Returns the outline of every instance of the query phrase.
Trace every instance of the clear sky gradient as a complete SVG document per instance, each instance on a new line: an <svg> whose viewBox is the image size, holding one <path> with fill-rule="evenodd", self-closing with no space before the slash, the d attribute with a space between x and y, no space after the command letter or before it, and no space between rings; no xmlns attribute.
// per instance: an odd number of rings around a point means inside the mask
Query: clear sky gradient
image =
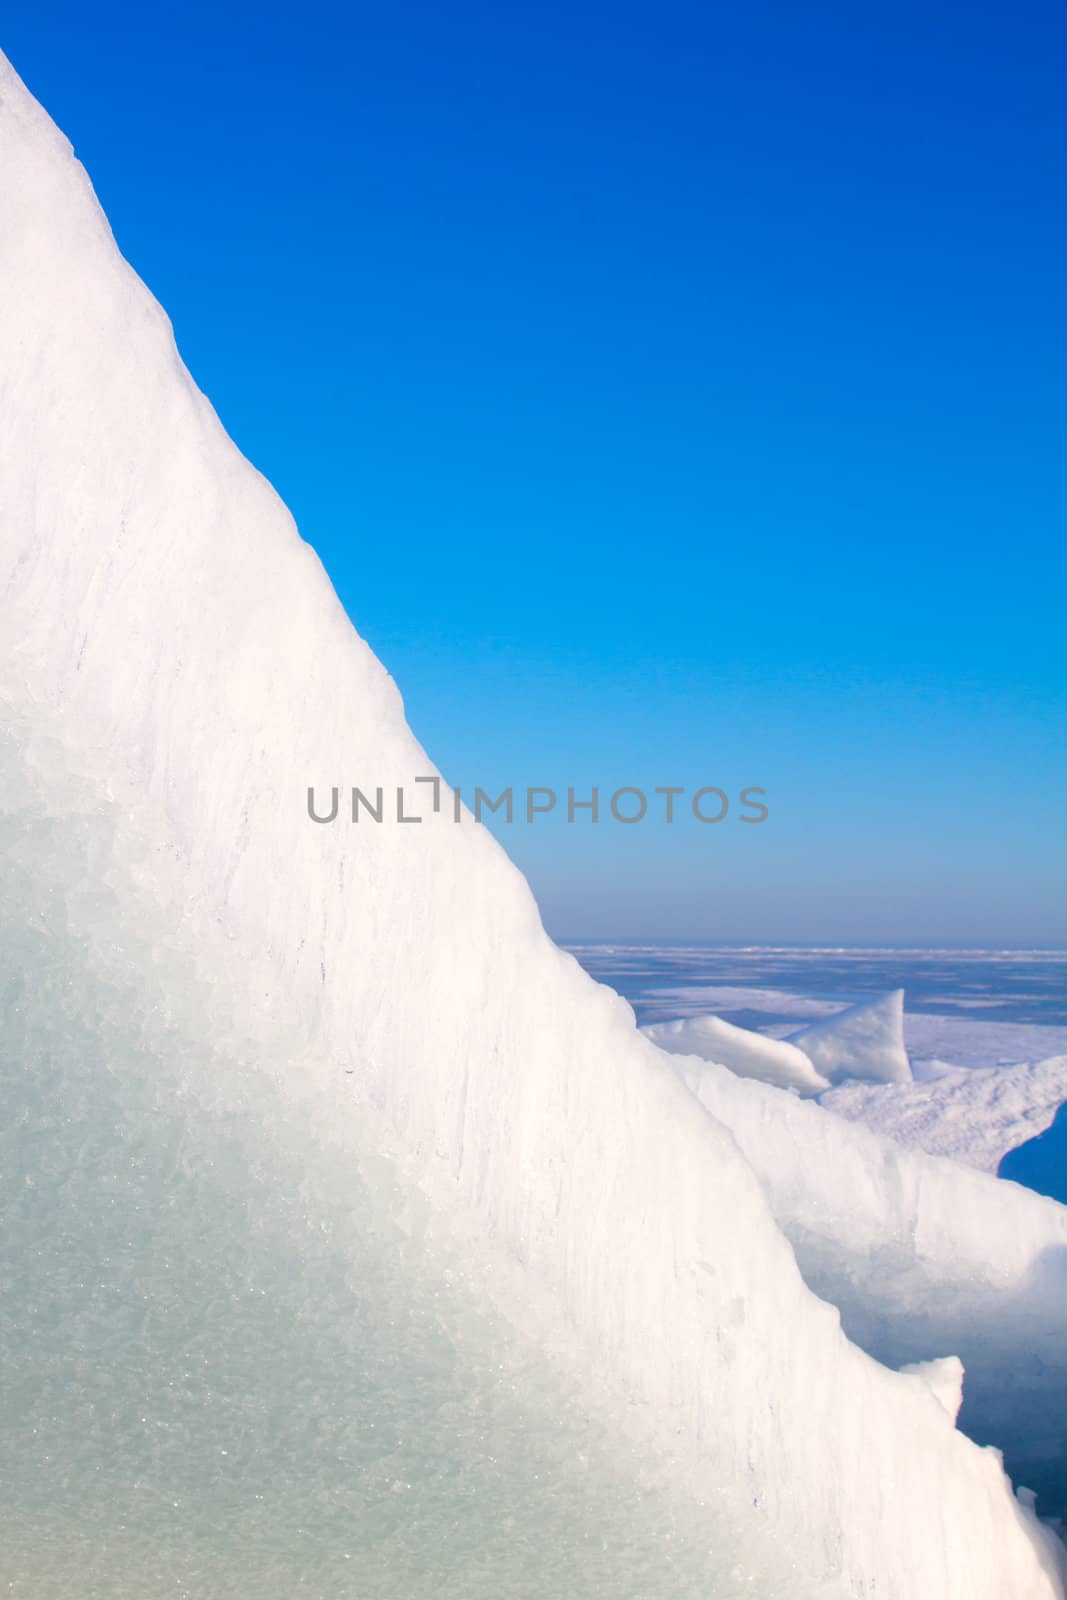
<svg viewBox="0 0 1067 1600"><path fill-rule="evenodd" d="M76 144L128 257L171 314L182 354L240 446L276 485L323 559L354 622L398 679L415 729L452 782L489 787L762 786L772 813L764 826L539 822L496 829L533 882L551 932L573 938L1008 945L1067 943L1064 619L1067 26L1059 4L450 4L72 4L39 0L5 11L0 47Z"/></svg>

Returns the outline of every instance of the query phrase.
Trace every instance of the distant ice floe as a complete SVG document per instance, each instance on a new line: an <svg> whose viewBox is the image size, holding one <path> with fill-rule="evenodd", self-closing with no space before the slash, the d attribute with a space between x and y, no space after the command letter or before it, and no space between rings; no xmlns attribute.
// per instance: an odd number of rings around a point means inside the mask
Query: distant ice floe
<svg viewBox="0 0 1067 1600"><path fill-rule="evenodd" d="M627 952L610 957L582 946L575 952L594 976L618 989L633 1003L642 1025L713 1014L728 1022L775 1037L788 1038L814 1020L841 1014L846 1006L899 987L905 990L904 1041L911 1064L934 1059L972 1068L1040 1061L1067 1052L1067 1024L1054 998L1067 982L1067 955L1041 956L1026 952L1026 966L1036 968L999 987L992 981L982 991L962 980L969 966L962 957L955 991L930 985L930 961L909 961L905 952L880 960L879 971L886 982L870 986L874 974L865 970L861 952L853 952L854 966L843 961L826 966L813 951L805 961L795 951L787 973L779 963L773 981L762 971L746 971L745 952L726 950L694 952L688 965L673 952L668 966L661 953ZM986 954L978 971L992 980L1000 962ZM1017 987L1029 977L1030 989Z"/></svg>
<svg viewBox="0 0 1067 1600"><path fill-rule="evenodd" d="M810 1024L792 1036L791 1042L802 1050L825 1079L837 1082L847 1079L871 1079L891 1083L911 1082L912 1074L903 1038L904 990L896 989L887 994L852 1006L834 1015Z"/></svg>
<svg viewBox="0 0 1067 1600"><path fill-rule="evenodd" d="M829 1079L820 1075L807 1054L788 1041L775 1039L738 1027L715 1016L696 1016L671 1022L650 1025L643 1030L655 1044L672 1054L694 1056L723 1065L739 1076L756 1078L783 1088L793 1089L804 1095L816 1095L830 1087Z"/></svg>
<svg viewBox="0 0 1067 1600"><path fill-rule="evenodd" d="M1008 1177L1060 1200L1067 1185L1067 1157L1055 1138L1029 1145L1048 1129L1067 1098L1067 1051L1033 1059L1000 1060L1003 1049L1057 1043L1064 1030L1036 1025L964 1021L936 1016L904 1016L902 989L828 1014L828 1003L775 993L725 987L708 991L737 1010L774 1010L790 999L798 1015L818 1008L818 1020L798 1030L771 1024L766 1031L742 1028L719 1015L697 1014L647 1025L643 1031L662 1049L724 1066L738 1076L752 1078L811 1097L843 1119L861 1123L900 1145ZM965 1065L927 1053L909 1058L905 1037L924 1045L946 1042L959 1048ZM1026 1144L1019 1158L1011 1154Z"/></svg>
<svg viewBox="0 0 1067 1600"><path fill-rule="evenodd" d="M822 1018L784 1039L737 1026L716 1015L700 1014L669 1021L649 1024L642 1030L656 1045L672 1054L692 1056L727 1067L738 1076L753 1078L812 1097L830 1089L832 1083L852 1079L868 1079L880 1082L911 1082L912 1074L903 1039L903 990L896 990Z"/></svg>
<svg viewBox="0 0 1067 1600"><path fill-rule="evenodd" d="M1067 1054L1067 1027L1031 1022L991 1020L979 1015L914 1013L905 1011L905 1041L917 1078L926 1064L946 1063L966 1068L1006 1067L1028 1062L1032 1063Z"/></svg>

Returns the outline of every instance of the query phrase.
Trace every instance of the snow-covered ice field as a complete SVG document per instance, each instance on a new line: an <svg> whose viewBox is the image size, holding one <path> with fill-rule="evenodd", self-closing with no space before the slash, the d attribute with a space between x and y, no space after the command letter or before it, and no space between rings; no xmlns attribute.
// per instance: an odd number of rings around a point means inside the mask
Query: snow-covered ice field
<svg viewBox="0 0 1067 1600"><path fill-rule="evenodd" d="M632 1004L639 1022L656 1030L688 1021L691 1029L710 1016L781 1041L858 1003L897 989L904 990L903 1037L915 1081L895 1084L852 1080L822 1089L820 1104L911 1147L952 1158L993 1173L1006 1153L1048 1128L1067 1097L1067 952L744 948L587 945L570 947L591 975L619 990Z"/></svg>
<svg viewBox="0 0 1067 1600"><path fill-rule="evenodd" d="M709 1010L741 1026L798 1025L845 1005L901 987L906 993L906 1040L911 1056L938 1055L950 1039L961 1065L986 1065L1023 1059L1044 1046L1044 1055L1067 1052L1067 951L977 951L793 948L586 944L569 946L594 977L611 984L631 1002L641 1025Z"/></svg>

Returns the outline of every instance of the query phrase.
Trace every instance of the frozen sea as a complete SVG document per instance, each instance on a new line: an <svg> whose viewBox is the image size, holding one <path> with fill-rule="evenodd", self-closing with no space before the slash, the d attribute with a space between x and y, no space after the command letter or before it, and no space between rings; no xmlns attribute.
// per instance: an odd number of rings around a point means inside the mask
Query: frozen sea
<svg viewBox="0 0 1067 1600"><path fill-rule="evenodd" d="M632 1004L641 1025L710 1011L742 1027L780 1034L867 997L898 988L905 989L905 1041L914 1060L939 1059L963 1066L989 1067L1067 1053L1067 951L797 948L588 944L568 947L592 976L616 989Z"/></svg>

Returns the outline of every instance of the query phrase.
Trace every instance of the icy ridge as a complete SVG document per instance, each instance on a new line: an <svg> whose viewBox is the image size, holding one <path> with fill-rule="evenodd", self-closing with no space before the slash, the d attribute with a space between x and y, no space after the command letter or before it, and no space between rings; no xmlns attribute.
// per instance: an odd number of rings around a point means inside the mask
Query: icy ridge
<svg viewBox="0 0 1067 1600"><path fill-rule="evenodd" d="M160 847L158 898L193 946L198 925L220 930L234 957L223 975L253 1040L283 1025L304 1035L302 1094L333 1099L337 1072L352 1069L352 1118L363 1101L381 1110L432 1192L449 1194L555 1303L590 1365L691 1468L691 1486L746 1506L795 1557L798 1593L984 1600L1062 1595L1053 1547L1010 1489L997 1459L959 1435L922 1380L886 1370L844 1340L834 1311L810 1295L735 1139L696 1104L617 998L589 982L544 936L529 890L484 830L446 822L360 831L308 823L304 789L359 778L388 787L434 770L407 729L393 683L354 633L319 564L266 482L239 455L181 365L166 317L119 256L83 170L5 62L0 65L0 417L3 536L0 575L12 651L2 666L0 701L32 713L66 745L72 768L151 821Z"/></svg>
<svg viewBox="0 0 1067 1600"><path fill-rule="evenodd" d="M804 1102L760 1082L739 1079L724 1069L679 1059L679 1067L701 1103L731 1130L761 1180L776 1218L793 1245L806 1282L840 1308L845 1332L864 1348L894 1368L950 1354L963 1359L964 1375L961 1427L1003 1450L1024 1484L1042 1492L1048 1512L1061 1515L1067 1496L1067 1208L1038 1194L944 1158L904 1148L856 1122L844 1122L819 1103Z"/></svg>

